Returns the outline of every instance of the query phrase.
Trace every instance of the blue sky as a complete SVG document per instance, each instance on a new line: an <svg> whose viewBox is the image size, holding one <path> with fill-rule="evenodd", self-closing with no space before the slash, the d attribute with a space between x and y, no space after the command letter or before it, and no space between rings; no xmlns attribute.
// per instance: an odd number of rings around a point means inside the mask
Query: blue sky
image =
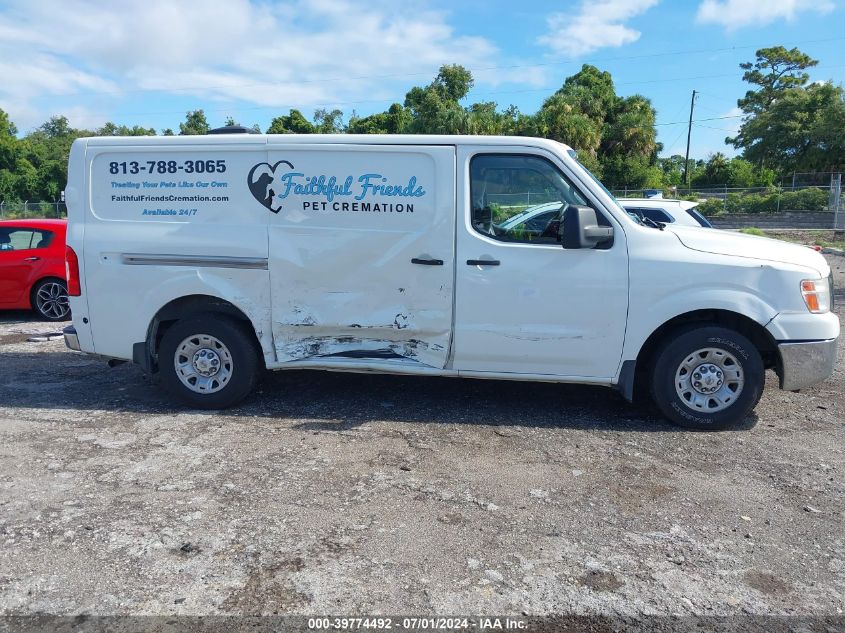
<svg viewBox="0 0 845 633"><path fill-rule="evenodd" d="M467 102L492 99L502 107L513 104L529 114L585 62L611 72L620 95L639 93L651 99L658 111L659 137L667 154L683 153L691 90L699 90L691 154L700 158L716 151L733 152L722 140L739 126L735 100L745 92L738 63L753 59L756 48L780 44L798 47L820 61L810 78L842 83L845 72L845 13L842 0L514 0L367 0L262 0L129 0L109 4L82 0L0 0L0 105L24 133L54 114L66 114L74 127L95 128L106 121L157 128L176 128L188 109L204 108L212 125L221 124L227 116L266 128L272 118L296 106L309 117L318 106L366 115L402 101L409 87L428 83L443 63L462 63L473 71L477 83Z"/></svg>

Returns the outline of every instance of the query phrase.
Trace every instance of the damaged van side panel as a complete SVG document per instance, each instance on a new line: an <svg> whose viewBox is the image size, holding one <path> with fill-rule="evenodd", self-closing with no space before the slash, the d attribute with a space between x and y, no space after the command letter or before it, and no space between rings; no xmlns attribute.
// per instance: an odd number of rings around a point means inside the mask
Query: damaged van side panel
<svg viewBox="0 0 845 633"><path fill-rule="evenodd" d="M269 248L272 306L272 329L277 362L282 363L330 358L399 359L435 368L445 368L450 346L454 271L454 147L397 148L388 146L286 146L270 144L265 171L272 176L272 187L265 192L270 215Z"/></svg>

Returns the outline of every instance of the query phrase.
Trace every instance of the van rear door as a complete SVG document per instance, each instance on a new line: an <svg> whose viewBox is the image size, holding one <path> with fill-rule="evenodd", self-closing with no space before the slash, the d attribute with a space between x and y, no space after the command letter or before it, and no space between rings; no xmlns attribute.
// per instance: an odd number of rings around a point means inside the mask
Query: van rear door
<svg viewBox="0 0 845 633"><path fill-rule="evenodd" d="M284 144L284 139L269 140L268 162L254 166L248 179L254 196L270 213L269 247L274 345L279 363L306 361L310 364L330 364L352 358L382 362L415 362L429 367L444 368L449 354L453 305L455 200L455 147L331 145Z"/></svg>

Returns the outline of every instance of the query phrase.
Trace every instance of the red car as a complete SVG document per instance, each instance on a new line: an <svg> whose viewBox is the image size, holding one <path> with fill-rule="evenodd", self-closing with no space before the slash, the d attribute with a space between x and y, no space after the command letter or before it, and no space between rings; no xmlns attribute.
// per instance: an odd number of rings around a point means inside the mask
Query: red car
<svg viewBox="0 0 845 633"><path fill-rule="evenodd" d="M36 220L12 220L0 221L0 309L34 309L42 319L52 321L68 320L71 316L67 296L65 261L66 220Z"/></svg>

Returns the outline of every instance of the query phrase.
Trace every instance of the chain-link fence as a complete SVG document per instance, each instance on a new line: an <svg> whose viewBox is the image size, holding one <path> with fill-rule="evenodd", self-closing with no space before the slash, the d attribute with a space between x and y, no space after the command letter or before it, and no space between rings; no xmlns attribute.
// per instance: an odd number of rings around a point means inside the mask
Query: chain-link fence
<svg viewBox="0 0 845 633"><path fill-rule="evenodd" d="M720 217L724 222L735 216L758 216L762 220L767 218L774 220L777 215L791 216L788 222L795 222L793 214L814 213L812 224L838 230L845 230L845 198L842 194L842 173L825 172L824 174L795 174L790 185L778 187L758 187L746 188L714 187L654 189L641 189L625 188L613 190L613 195L622 198L650 198L658 194L666 198L677 198L699 201L699 211L710 217ZM39 218L63 218L67 216L65 202L21 201L0 201L0 219ZM525 208L555 201L557 196L547 191L527 191L523 193L508 193L488 194L489 202L508 209ZM817 184L822 180L826 181L825 185Z"/></svg>
<svg viewBox="0 0 845 633"><path fill-rule="evenodd" d="M648 198L659 197L691 200L699 203L698 210L709 217L729 224L735 220L740 226L753 225L755 218L760 222L776 225L781 224L812 228L821 228L845 230L845 200L842 195L842 174L827 172L823 174L796 174L789 185L774 187L733 188L724 186L712 187L653 189L635 189L625 188L614 190L613 194L620 198Z"/></svg>
<svg viewBox="0 0 845 633"><path fill-rule="evenodd" d="M68 213L64 202L31 202L29 201L17 202L0 201L0 219L31 219L40 218L65 218Z"/></svg>
<svg viewBox="0 0 845 633"><path fill-rule="evenodd" d="M619 198L651 198L656 196L666 198L694 200L700 203L708 203L713 212L717 214L720 204L723 212L742 212L757 213L789 211L827 211L834 212L843 201L833 193L837 190L832 184L824 187L819 186L755 187L737 188L729 187L669 188L661 190L651 189L616 189L611 192Z"/></svg>

